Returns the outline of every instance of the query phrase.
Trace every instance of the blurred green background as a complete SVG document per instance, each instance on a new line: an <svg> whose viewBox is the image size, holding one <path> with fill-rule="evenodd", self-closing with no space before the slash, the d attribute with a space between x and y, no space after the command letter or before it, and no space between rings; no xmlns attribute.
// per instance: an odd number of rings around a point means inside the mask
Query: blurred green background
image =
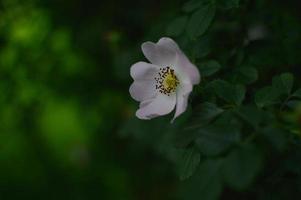
<svg viewBox="0 0 301 200"><path fill-rule="evenodd" d="M129 71L131 64L143 58L139 48L147 32L154 30L153 24L157 23L175 8L180 6L180 1L127 1L43 0L0 0L0 7L0 128L0 199L142 199L163 199L168 196L167 191L172 191L174 176L169 171L166 161L159 158L140 144L121 137L118 133L124 121L132 117L137 106L127 91L131 82Z"/></svg>
<svg viewBox="0 0 301 200"><path fill-rule="evenodd" d="M173 149L170 145L170 135L164 132L173 133L191 112L181 118L167 130L163 124L169 124L170 116L143 122L136 120L134 115L138 105L129 95L128 90L132 80L128 74L131 64L144 59L140 47L141 43L148 40L156 41L161 37L168 35L174 37L195 62L202 62L205 56L219 60L224 65L237 62L246 54L250 55L248 59L260 72L260 81L252 86L250 90L270 82L272 76L283 71L291 71L295 76L296 83L300 84L301 23L300 7L297 0L280 1L257 0L240 2L241 6L227 10L227 1L218 0L224 6L216 15L216 20L210 32L200 40L193 41L193 48L184 36L177 32L178 24L169 24L184 12L182 8L186 1L182 0L136 0L130 1L114 0L0 0L0 199L75 199L138 200L183 199L178 195L182 184L178 178L174 164ZM260 26L266 24L270 34L266 40L254 43L243 50L246 41L245 36L249 27ZM251 186L247 191L237 193L227 188L221 199L258 199ZM301 183L292 183L294 187L301 188ZM218 195L211 197L205 199L216 199ZM300 160L294 166L300 167ZM295 191L299 198L300 191ZM202 98L196 97L200 103Z"/></svg>

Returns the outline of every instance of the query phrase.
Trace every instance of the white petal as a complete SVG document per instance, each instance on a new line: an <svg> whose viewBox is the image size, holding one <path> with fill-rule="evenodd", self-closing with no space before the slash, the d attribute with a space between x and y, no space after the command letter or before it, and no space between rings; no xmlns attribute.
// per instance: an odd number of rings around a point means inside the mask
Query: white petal
<svg viewBox="0 0 301 200"><path fill-rule="evenodd" d="M141 106L138 111L137 109L136 115L138 118L143 119L150 119L159 116L165 115L169 113L174 109L176 102L176 94L169 96L159 93L158 94L153 100L151 103L141 103Z"/></svg>
<svg viewBox="0 0 301 200"><path fill-rule="evenodd" d="M172 122L187 109L189 94L191 93L192 89L192 85L188 83L189 84L184 84L180 85L180 87L177 92L176 99L176 109L174 117L171 122Z"/></svg>
<svg viewBox="0 0 301 200"><path fill-rule="evenodd" d="M136 100L137 101L143 101L149 99L154 98L157 92L155 88L155 81L153 80L135 80L130 87L129 91L132 98Z"/></svg>
<svg viewBox="0 0 301 200"><path fill-rule="evenodd" d="M170 38L164 37L157 42L158 46L164 46L164 47L176 52L178 56L178 66L175 67L182 69L183 69L184 72L188 74L189 78L193 85L194 84L198 84L200 81L200 75L198 70L196 66L189 61L189 60L179 47L175 41Z"/></svg>
<svg viewBox="0 0 301 200"><path fill-rule="evenodd" d="M178 50L176 51L181 51L179 47L175 41L168 37L163 37L158 41L158 45L165 46L171 49Z"/></svg>
<svg viewBox="0 0 301 200"><path fill-rule="evenodd" d="M151 99L148 99L141 102L140 103L139 108L145 107L146 106L151 103L154 99L155 98Z"/></svg>
<svg viewBox="0 0 301 200"><path fill-rule="evenodd" d="M171 121L172 124L176 118L186 111L188 103L188 99L189 93L188 95L178 96L177 95L176 111L174 116L172 120Z"/></svg>
<svg viewBox="0 0 301 200"><path fill-rule="evenodd" d="M142 50L146 58L152 63L161 67L172 66L176 65L175 64L176 58L176 53L174 50L167 47L163 45L156 44L152 42L146 42L142 44Z"/></svg>
<svg viewBox="0 0 301 200"><path fill-rule="evenodd" d="M159 69L158 66L154 65L144 62L139 62L132 65L130 73L132 77L134 80L134 82L130 87L129 91L133 99L134 99L138 101L143 101L147 99L152 98L156 95L155 84L155 79L154 79Z"/></svg>
<svg viewBox="0 0 301 200"><path fill-rule="evenodd" d="M147 80L154 79L156 73L158 72L159 68L158 66L149 63L143 62L138 62L132 65L130 70L130 74L134 80Z"/></svg>

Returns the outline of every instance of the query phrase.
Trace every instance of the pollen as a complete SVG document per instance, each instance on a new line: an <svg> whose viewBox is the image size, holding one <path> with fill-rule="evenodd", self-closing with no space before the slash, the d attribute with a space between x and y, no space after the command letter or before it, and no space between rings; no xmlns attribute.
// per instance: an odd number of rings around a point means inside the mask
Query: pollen
<svg viewBox="0 0 301 200"><path fill-rule="evenodd" d="M155 77L156 85L156 89L161 93L170 96L170 94L176 91L176 89L180 82L175 74L175 70L168 66L166 66L168 67L160 68L160 70L157 77Z"/></svg>

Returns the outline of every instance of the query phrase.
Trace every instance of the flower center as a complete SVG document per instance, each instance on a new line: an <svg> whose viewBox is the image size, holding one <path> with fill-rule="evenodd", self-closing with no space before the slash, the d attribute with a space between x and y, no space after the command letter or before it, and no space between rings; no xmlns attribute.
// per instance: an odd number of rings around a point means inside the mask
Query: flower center
<svg viewBox="0 0 301 200"><path fill-rule="evenodd" d="M168 66L164 68L160 68L160 70L157 77L155 77L156 85L156 89L158 89L160 93L170 96L171 93L175 92L176 89L180 82L174 72L175 71Z"/></svg>

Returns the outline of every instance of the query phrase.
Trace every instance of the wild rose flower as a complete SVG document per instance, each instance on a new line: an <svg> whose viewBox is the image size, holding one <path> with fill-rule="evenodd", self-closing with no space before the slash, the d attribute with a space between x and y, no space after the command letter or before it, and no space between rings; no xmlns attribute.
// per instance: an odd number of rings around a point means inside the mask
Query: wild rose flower
<svg viewBox="0 0 301 200"><path fill-rule="evenodd" d="M174 117L172 121L186 110L188 101L189 94L190 94L194 85L200 83L200 75L198 70L195 65L193 65L179 47L176 42L169 38L165 37L160 39L157 43L149 42L142 43L142 49L144 56L152 63L138 62L131 66L130 73L134 81L130 87L129 91L133 99L140 102L140 107L136 112L136 116L141 119L151 119L155 117L165 115L171 112L176 106Z"/></svg>

